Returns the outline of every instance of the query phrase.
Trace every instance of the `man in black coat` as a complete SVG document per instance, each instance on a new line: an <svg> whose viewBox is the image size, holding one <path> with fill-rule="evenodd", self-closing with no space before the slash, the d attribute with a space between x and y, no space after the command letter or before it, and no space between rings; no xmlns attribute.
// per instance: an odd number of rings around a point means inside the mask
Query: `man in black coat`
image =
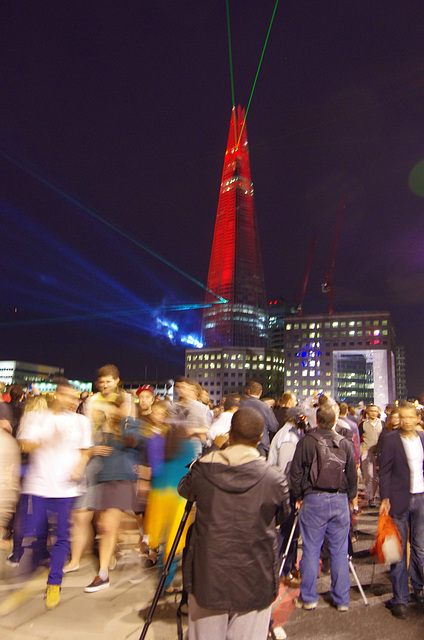
<svg viewBox="0 0 424 640"><path fill-rule="evenodd" d="M267 463L260 455L257 449L264 425L263 417L254 408L242 407L233 416L229 435L230 445L224 450L211 452L193 464L189 473L181 480L178 490L183 497L196 503L196 517L192 534L187 547L183 567L184 586L189 595L189 639L212 638L216 640L226 640L230 635L238 640L267 640L271 606L278 592L277 540L275 522L280 505L288 501L288 485L278 470Z"/></svg>
<svg viewBox="0 0 424 640"><path fill-rule="evenodd" d="M402 538L403 556L400 562L391 565L391 578L394 598L386 604L394 616L403 619L407 617L407 606L411 596L408 581L406 550L409 526L410 550L409 577L413 588L412 596L417 602L424 604L423 586L424 582L423 568L424 560L424 432L416 431L417 423L417 414L413 404L404 402L399 409L401 424L399 428L388 433L384 440L381 453L379 474L381 503L380 514L390 514L394 521Z"/></svg>

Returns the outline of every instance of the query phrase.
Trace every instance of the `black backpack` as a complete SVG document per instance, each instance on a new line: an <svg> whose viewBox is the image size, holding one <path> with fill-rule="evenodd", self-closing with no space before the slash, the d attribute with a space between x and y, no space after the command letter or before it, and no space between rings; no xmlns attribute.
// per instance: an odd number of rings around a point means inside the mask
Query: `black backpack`
<svg viewBox="0 0 424 640"><path fill-rule="evenodd" d="M338 491L341 487L342 480L345 469L347 458L346 452L340 448L340 443L345 438L331 430L331 439L324 437L316 431L307 433L316 440L316 446L310 472L309 478L313 488L325 491Z"/></svg>

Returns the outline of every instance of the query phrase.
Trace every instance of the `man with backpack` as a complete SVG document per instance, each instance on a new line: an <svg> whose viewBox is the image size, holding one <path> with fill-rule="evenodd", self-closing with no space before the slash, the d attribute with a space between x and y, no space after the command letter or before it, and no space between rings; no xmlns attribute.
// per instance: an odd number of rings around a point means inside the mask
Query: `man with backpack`
<svg viewBox="0 0 424 640"><path fill-rule="evenodd" d="M302 581L300 585L300 596L295 603L297 607L307 610L315 609L318 603L318 595L316 591L320 555L325 536L327 536L331 560L331 593L334 605L338 611L348 611L350 584L348 556L348 540L350 525L350 513L349 504L357 493L357 478L353 444L335 432L334 428L337 421L337 415L330 403L318 408L316 416L318 428L308 433L298 443L290 470L290 485L296 509L300 509L299 522L303 545L303 551L300 567Z"/></svg>

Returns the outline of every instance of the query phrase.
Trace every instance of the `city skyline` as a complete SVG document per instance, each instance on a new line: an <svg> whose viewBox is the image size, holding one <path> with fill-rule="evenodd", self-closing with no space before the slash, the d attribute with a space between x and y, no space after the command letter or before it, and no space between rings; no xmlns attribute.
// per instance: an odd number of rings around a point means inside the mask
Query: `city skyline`
<svg viewBox="0 0 424 640"><path fill-rule="evenodd" d="M184 370L184 345L173 346L166 335L174 330L163 322L179 325L173 342L200 330L200 311L194 307L203 304L231 100L225 3L187 2L183 8L170 1L122 7L115 4L5 1L1 28L2 80L0 87L0 190L2 294L0 301L2 358L63 366L68 377L93 379L96 367L110 361L117 363L124 378L135 378L145 373L167 377ZM424 387L420 318L424 310L423 261L419 238L424 231L421 161L424 157L424 46L421 30L422 4L415 1L379 3L342 1L316 4L304 0L288 6L279 2L247 119L252 172L268 299L285 298L289 308L301 290L307 255L314 233L318 234L303 312L324 314L329 300L320 292L324 273L329 270L339 198L346 197L334 277L334 311L391 311L397 331L397 343L405 345L408 390L417 395ZM236 104L247 105L275 2L229 1Z"/></svg>

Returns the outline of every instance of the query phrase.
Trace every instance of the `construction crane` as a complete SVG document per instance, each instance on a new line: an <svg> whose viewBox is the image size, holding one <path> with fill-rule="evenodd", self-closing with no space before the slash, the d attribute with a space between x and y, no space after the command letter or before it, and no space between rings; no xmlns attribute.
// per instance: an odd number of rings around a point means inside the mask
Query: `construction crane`
<svg viewBox="0 0 424 640"><path fill-rule="evenodd" d="M317 233L315 233L312 240L309 250L303 282L303 284L300 298L298 298L296 294L295 297L296 307L291 309L291 313L299 315L302 315L303 311L303 304L310 272L313 257L315 246L317 239Z"/></svg>
<svg viewBox="0 0 424 640"><path fill-rule="evenodd" d="M328 294L329 298L329 315L334 314L334 296L333 281L335 266L338 245L343 211L345 207L345 196L343 195L340 201L337 216L336 227L333 248L332 260L329 272L324 272L324 281L322 284L322 292Z"/></svg>

